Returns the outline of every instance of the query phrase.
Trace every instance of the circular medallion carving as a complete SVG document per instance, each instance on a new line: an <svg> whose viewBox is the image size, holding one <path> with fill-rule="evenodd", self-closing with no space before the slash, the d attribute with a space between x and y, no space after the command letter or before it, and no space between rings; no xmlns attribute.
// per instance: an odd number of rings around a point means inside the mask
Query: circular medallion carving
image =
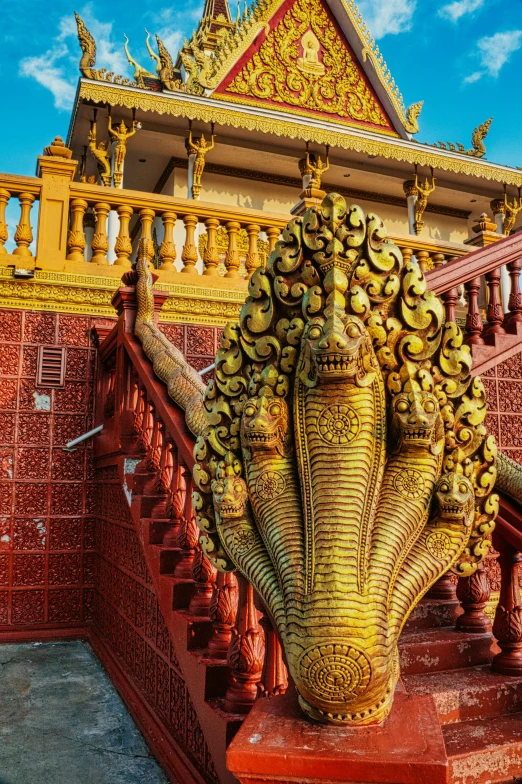
<svg viewBox="0 0 522 784"><path fill-rule="evenodd" d="M349 443L358 435L360 427L359 417L353 409L346 405L342 404L333 404L323 409L318 418L318 428L320 436L325 442L335 445L343 445Z"/></svg>
<svg viewBox="0 0 522 784"><path fill-rule="evenodd" d="M233 532L231 539L231 543L230 547L234 554L238 556L242 556L248 553L254 546L256 542L255 532L247 528L242 528Z"/></svg>
<svg viewBox="0 0 522 784"><path fill-rule="evenodd" d="M256 491L259 497L264 500L271 500L277 497L285 490L286 484L284 477L280 472L268 470L262 473L257 480L256 485Z"/></svg>
<svg viewBox="0 0 522 784"><path fill-rule="evenodd" d="M419 498L423 495L425 484L421 473L415 469L404 469L397 474L393 482L395 490L403 497L414 500Z"/></svg>
<svg viewBox="0 0 522 784"><path fill-rule="evenodd" d="M332 702L348 702L363 694L367 687L371 676L371 666L365 654L352 646L342 643L331 643L311 647L302 654L299 664L300 675L308 689L323 699Z"/></svg>
<svg viewBox="0 0 522 784"><path fill-rule="evenodd" d="M451 541L448 535L443 532L435 532L428 535L426 539L426 547L431 555L439 560L444 560L446 557L451 547Z"/></svg>

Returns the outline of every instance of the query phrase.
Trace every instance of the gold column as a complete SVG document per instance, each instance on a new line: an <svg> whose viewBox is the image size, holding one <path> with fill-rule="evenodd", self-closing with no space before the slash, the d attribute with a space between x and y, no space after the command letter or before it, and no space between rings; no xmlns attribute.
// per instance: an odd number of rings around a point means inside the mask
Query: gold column
<svg viewBox="0 0 522 784"><path fill-rule="evenodd" d="M240 258L237 246L237 239L241 224L237 221L230 221L226 223L226 227L228 235L228 248L225 259L225 266L227 270L225 277L228 278L238 278L239 274Z"/></svg>
<svg viewBox="0 0 522 784"><path fill-rule="evenodd" d="M183 220L186 231L186 238L181 257L184 264L182 271L183 273L192 274L198 274L195 266L198 260L198 252L195 243L195 231L198 224L198 216L193 214L191 215L184 215Z"/></svg>
<svg viewBox="0 0 522 784"><path fill-rule="evenodd" d="M131 269L130 255L132 254L132 245L129 233L129 225L133 212L133 208L129 205L118 205L117 212L119 218L120 224L118 236L115 243L114 249L117 256L114 265L120 266Z"/></svg>
<svg viewBox="0 0 522 784"><path fill-rule="evenodd" d="M148 241L147 246L148 250L149 264L152 268L151 261L154 255L154 249L152 235L152 227L155 216L155 211L151 208L142 208L139 213L141 220L141 234L140 239L147 239Z"/></svg>
<svg viewBox="0 0 522 784"><path fill-rule="evenodd" d="M77 162L71 159L73 153L65 145L62 140L57 137L38 159L38 166L42 182L40 197L37 242L36 265L44 269L64 270L67 251L67 239L69 224L70 184L74 178L77 167Z"/></svg>
<svg viewBox="0 0 522 784"><path fill-rule="evenodd" d="M275 227L267 227L265 231L268 239L269 251L269 255L274 250L276 243L279 238L281 232L279 228Z"/></svg>
<svg viewBox="0 0 522 784"><path fill-rule="evenodd" d="M17 247L13 252L13 255L32 257L32 252L28 249L33 239L33 235L30 220L30 213L32 205L35 199L34 195L27 193L20 193L19 198L21 209L20 221L17 227L14 237Z"/></svg>
<svg viewBox="0 0 522 784"><path fill-rule="evenodd" d="M409 247L402 247L401 250L403 258L404 266L405 266L411 261L413 254L413 249Z"/></svg>
<svg viewBox="0 0 522 784"><path fill-rule="evenodd" d="M8 227L5 218L5 210L10 198L10 192L0 187L0 255L5 255L7 252L4 245L8 238Z"/></svg>
<svg viewBox="0 0 522 784"><path fill-rule="evenodd" d="M91 263L106 265L108 264L107 254L108 250L107 222L109 213L111 208L109 204L101 201L93 206L93 210L96 220L96 227L92 242L92 248L93 254L91 259Z"/></svg>
<svg viewBox="0 0 522 784"><path fill-rule="evenodd" d="M425 273L428 269L428 264L430 257L429 251L423 250L417 250L415 254L417 261L422 272Z"/></svg>
<svg viewBox="0 0 522 784"><path fill-rule="evenodd" d="M68 249L68 254L66 258L69 261L81 262L85 261L84 254L86 243L83 225L84 216L88 206L88 201L78 198L71 201L71 209L72 215L71 228L68 235L67 245Z"/></svg>
<svg viewBox="0 0 522 784"><path fill-rule="evenodd" d="M164 227L164 238L160 248L159 254L162 262L160 269L165 270L169 270L174 268L174 262L176 258L176 249L174 241L174 228L177 217L176 213L172 211L166 211L162 214L162 218Z"/></svg>
<svg viewBox="0 0 522 784"><path fill-rule="evenodd" d="M245 227L248 235L249 243L248 252L245 265L249 279L254 271L260 264L260 260L258 252L258 237L260 230L260 226L256 224L249 224Z"/></svg>
<svg viewBox="0 0 522 784"><path fill-rule="evenodd" d="M445 256L442 252L438 252L433 254L432 259L434 269L435 268L437 268L443 265L445 261Z"/></svg>
<svg viewBox="0 0 522 784"><path fill-rule="evenodd" d="M217 245L217 232L219 225L219 220L216 218L209 218L204 222L207 229L207 245L205 249L203 257L204 267L204 275L211 276L220 276L217 268L219 264L219 255Z"/></svg>

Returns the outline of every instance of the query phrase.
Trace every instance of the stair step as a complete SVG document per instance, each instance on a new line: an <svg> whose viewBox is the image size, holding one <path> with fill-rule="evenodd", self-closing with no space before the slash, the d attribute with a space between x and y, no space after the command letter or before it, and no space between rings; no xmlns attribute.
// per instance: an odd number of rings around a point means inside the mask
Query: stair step
<svg viewBox="0 0 522 784"><path fill-rule="evenodd" d="M454 626L456 619L463 612L459 602L455 600L438 600L424 599L415 607L408 620L405 626L405 633L416 630Z"/></svg>
<svg viewBox="0 0 522 784"><path fill-rule="evenodd" d="M522 776L522 712L508 716L481 719L455 724L443 726L443 734L449 761L450 775L449 780L454 784L503 784Z"/></svg>
<svg viewBox="0 0 522 784"><path fill-rule="evenodd" d="M400 653L401 673L405 675L444 671L478 666L490 663L497 650L491 633L477 634L472 634L456 631L452 628L440 628L407 632L402 635L399 647Z"/></svg>
<svg viewBox="0 0 522 784"><path fill-rule="evenodd" d="M429 673L422 675L405 675L403 681L407 693L418 695L433 695L441 723L447 724L502 715L522 711L522 677L505 676L495 673L487 666L476 667L444 672Z"/></svg>

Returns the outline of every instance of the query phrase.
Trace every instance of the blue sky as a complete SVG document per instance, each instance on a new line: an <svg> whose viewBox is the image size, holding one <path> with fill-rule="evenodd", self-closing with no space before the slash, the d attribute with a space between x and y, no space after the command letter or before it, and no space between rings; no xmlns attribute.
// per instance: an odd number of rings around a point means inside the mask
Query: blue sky
<svg viewBox="0 0 522 784"><path fill-rule="evenodd" d="M360 8L408 104L425 99L418 141L460 141L469 147L472 129L491 115L495 118L487 142L489 160L514 166L522 166L522 106L520 85L522 73L522 0L361 0ZM0 171L33 175L37 156L56 134L66 135L78 74L79 50L73 11L78 10L98 42L98 66L132 77L123 49L123 33L129 36L131 53L145 68L153 67L145 48L144 26L152 33L158 32L174 56L184 36L189 37L200 16L203 3L199 0L175 0L170 6L159 0L134 0L72 4L71 0L56 0L51 4L38 0L21 0L17 3L4 3L0 15L0 75L4 97L3 121L0 127Z"/></svg>

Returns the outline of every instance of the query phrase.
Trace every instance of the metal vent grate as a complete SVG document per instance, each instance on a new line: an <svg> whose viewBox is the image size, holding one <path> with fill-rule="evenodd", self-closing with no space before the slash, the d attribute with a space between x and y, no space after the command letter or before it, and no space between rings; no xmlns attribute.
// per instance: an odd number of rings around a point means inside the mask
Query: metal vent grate
<svg viewBox="0 0 522 784"><path fill-rule="evenodd" d="M48 346L39 346L38 357L37 377L36 381L37 385L49 387L60 387L64 385L65 367L65 348L61 348Z"/></svg>

